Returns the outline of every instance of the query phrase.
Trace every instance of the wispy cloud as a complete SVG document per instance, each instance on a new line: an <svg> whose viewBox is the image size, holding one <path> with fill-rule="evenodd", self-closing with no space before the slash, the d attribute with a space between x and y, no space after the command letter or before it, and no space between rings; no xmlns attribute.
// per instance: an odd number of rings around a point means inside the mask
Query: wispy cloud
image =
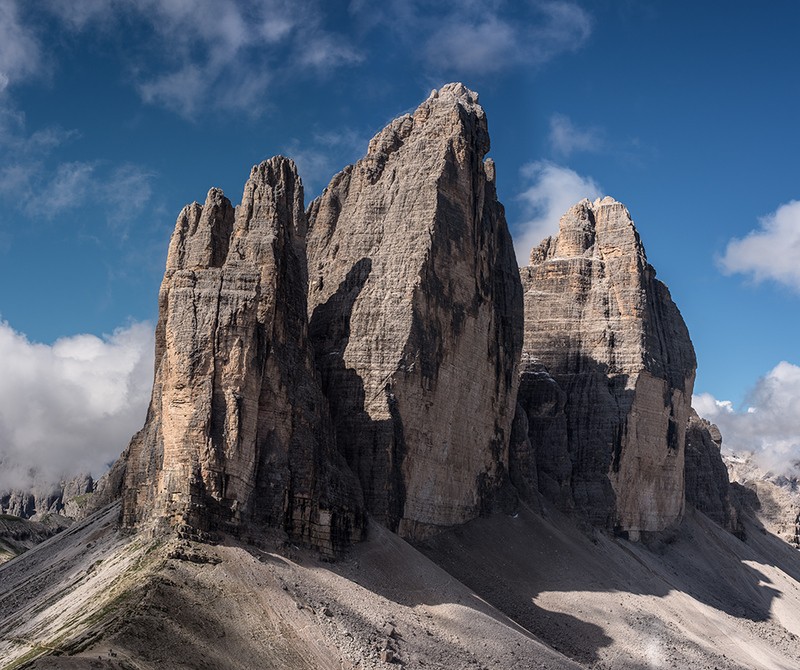
<svg viewBox="0 0 800 670"><path fill-rule="evenodd" d="M304 184L307 201L320 193L334 175L345 165L356 161L365 153L370 135L346 128L336 132L314 133L312 142L302 143L295 138L281 149L284 154L294 160Z"/></svg>
<svg viewBox="0 0 800 670"><path fill-rule="evenodd" d="M384 3L367 3L362 0L353 0L349 10L369 29L381 24L412 45L413 53L420 55L429 69L435 73L471 76L499 72L517 65L536 67L563 53L575 51L581 48L591 35L592 23L589 14L576 3L562 0L537 0L516 3L499 1L479 2L464 0L457 2L424 2L420 0L395 0Z"/></svg>
<svg viewBox="0 0 800 670"><path fill-rule="evenodd" d="M208 110L234 111L254 116L267 108L267 97L274 80L306 71L321 73L361 62L364 56L345 35L331 31L327 19L328 6L320 0L70 0L42 0L34 12L17 0L0 0L0 93L9 84L40 73L48 61L50 46L39 39L31 26L55 19L66 38L107 40L120 44L129 69L129 78L144 101L192 119Z"/></svg>
<svg viewBox="0 0 800 670"><path fill-rule="evenodd" d="M727 274L739 273L748 275L757 282L771 280L787 286L800 293L800 201L793 201L781 206L773 213L760 219L758 229L752 231L743 238L730 240L725 252L719 261L720 268Z"/></svg>
<svg viewBox="0 0 800 670"><path fill-rule="evenodd" d="M191 119L210 109L258 115L267 105L267 97L274 80L286 76L287 71L308 70L323 72L360 62L364 57L344 35L332 33L325 21L325 5L318 0L130 0L84 0L67 4L52 0L48 5L52 13L75 34L102 26L123 41L132 24L137 32L136 57L130 64L136 89L144 101Z"/></svg>
<svg viewBox="0 0 800 670"><path fill-rule="evenodd" d="M42 66L42 57L39 43L30 27L24 24L20 16L20 5L14 0L0 0L0 94L10 85L29 76L37 74Z"/></svg>
<svg viewBox="0 0 800 670"><path fill-rule="evenodd" d="M78 133L51 126L28 134L24 115L7 108L0 110L0 150L7 158L0 166L0 202L5 201L5 212L15 211L42 221L51 221L72 210L89 207L105 216L109 229L121 240L126 237L128 225L147 207L152 204L152 183L156 175L145 167L133 164L112 165L105 161L59 161L55 158L58 149L78 139ZM0 215L0 224L6 218Z"/></svg>
<svg viewBox="0 0 800 670"><path fill-rule="evenodd" d="M596 128L579 128L566 116L562 114L553 114L550 119L549 142L555 153L564 157L568 157L576 152L589 152L601 150L604 146L602 132Z"/></svg>
<svg viewBox="0 0 800 670"><path fill-rule="evenodd" d="M523 202L526 219L512 228L518 262L521 267L528 264L531 249L545 238L558 232L560 218L570 207L584 198L594 199L601 196L601 187L590 177L585 177L566 167L545 161L537 161L523 166L522 175L529 185L518 197Z"/></svg>
<svg viewBox="0 0 800 670"><path fill-rule="evenodd" d="M800 366L783 361L757 382L748 395L745 409L737 411L730 401L720 400L707 393L693 396L692 404L700 415L718 425L723 435L723 446L737 452L752 452L761 467L776 474L786 474L797 469L800 461Z"/></svg>
<svg viewBox="0 0 800 670"><path fill-rule="evenodd" d="M0 360L4 361L0 381L0 489L25 488L35 482L53 482L64 476L86 471L99 475L120 454L132 435L143 423L152 383L153 367L153 327L146 323L133 324L102 338L85 334L61 339L50 345L33 343L4 322L0 322Z"/></svg>

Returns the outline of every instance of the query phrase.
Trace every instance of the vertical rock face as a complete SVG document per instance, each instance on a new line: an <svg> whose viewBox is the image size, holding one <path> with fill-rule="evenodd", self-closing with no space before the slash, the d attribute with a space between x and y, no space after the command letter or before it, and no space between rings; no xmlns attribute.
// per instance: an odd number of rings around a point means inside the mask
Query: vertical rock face
<svg viewBox="0 0 800 670"><path fill-rule="evenodd" d="M251 522L282 528L294 539L327 550L360 538L362 522L358 484L337 454L324 398L320 390L307 337L306 280L304 241L306 230L302 188L293 162L278 156L253 168L236 211L218 188L210 191L203 207L196 203L181 211L169 248L167 267L159 297L159 318L156 334L156 376L146 424L129 445L123 491L123 522L127 525L166 525L191 531L234 530Z"/></svg>
<svg viewBox="0 0 800 670"><path fill-rule="evenodd" d="M687 329L665 286L656 279L626 207L610 198L593 202L581 201L561 218L559 235L545 240L531 252L530 267L520 269L525 296L525 330L524 355L542 365L565 395L564 419L572 472L569 478L574 505L597 523L637 537L641 532L664 530L681 519L684 502L684 444L696 363ZM556 427L556 445L549 447L550 470L555 483L548 485L564 504L565 469L561 428ZM552 402L556 391L538 384L520 394L520 405L528 405L531 431L540 430L541 422L531 418L531 409Z"/></svg>
<svg viewBox="0 0 800 670"><path fill-rule="evenodd" d="M310 205L308 246L311 334L341 449L360 479L369 511L380 521L407 537L421 537L432 527L453 525L475 517L495 489L506 479L509 437L516 393L516 368L521 346L521 290L503 209L496 199L493 162L483 159L490 147L486 119L474 93L457 83L438 90L412 114L396 119L372 140L366 156L334 177L324 194Z"/></svg>
<svg viewBox="0 0 800 670"><path fill-rule="evenodd" d="M721 457L722 436L717 426L698 416L692 408L687 426L685 452L685 466L686 500L724 528L743 538L744 530L732 495L728 471Z"/></svg>

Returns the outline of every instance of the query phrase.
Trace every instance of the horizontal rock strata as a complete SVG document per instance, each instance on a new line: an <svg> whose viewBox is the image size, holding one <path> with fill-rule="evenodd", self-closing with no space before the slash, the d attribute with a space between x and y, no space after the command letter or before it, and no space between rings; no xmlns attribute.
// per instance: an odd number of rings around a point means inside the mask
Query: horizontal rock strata
<svg viewBox="0 0 800 670"><path fill-rule="evenodd" d="M524 386L519 403L527 409L532 441L540 460L539 470L548 476L539 488L564 506L574 505L594 522L637 538L643 532L663 531L681 519L684 503L684 444L696 363L687 329L665 286L656 279L626 207L610 198L594 201L584 200L573 207L561 218L559 235L548 238L531 251L530 266L521 269L525 306L524 356L542 366L556 386L543 378ZM571 470L564 456L564 426Z"/></svg>
<svg viewBox="0 0 800 670"><path fill-rule="evenodd" d="M508 447L517 383L516 366L520 352L522 314L521 289L503 208L496 199L493 162L484 159L489 147L486 117L474 93L457 83L433 93L414 113L398 118L372 139L366 157L335 176L321 197L310 205L308 249L311 333L340 448L361 481L368 510L378 521L414 539L436 528L461 523L478 515L507 477Z"/></svg>
<svg viewBox="0 0 800 670"><path fill-rule="evenodd" d="M307 332L305 244L306 223L302 188L293 162L278 156L253 168L240 204L235 210L219 189L211 189L204 205L188 205L180 214L169 247L167 266L159 297L159 318L156 334L156 376L146 424L129 446L123 491L123 522L129 526L167 526L187 533L239 529L251 523L284 529L290 538L328 551L360 538L363 524L359 486L336 451L330 421L314 368Z"/></svg>

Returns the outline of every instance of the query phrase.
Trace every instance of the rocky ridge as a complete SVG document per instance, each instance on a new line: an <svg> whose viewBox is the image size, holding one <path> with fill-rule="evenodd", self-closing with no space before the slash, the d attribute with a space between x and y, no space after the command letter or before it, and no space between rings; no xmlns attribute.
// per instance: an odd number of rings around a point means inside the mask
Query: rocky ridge
<svg viewBox="0 0 800 670"><path fill-rule="evenodd" d="M0 514L12 515L25 519L37 520L45 515L54 514L73 519L83 518L88 502L97 484L89 474L83 473L50 485L36 484L28 490L19 489L0 492Z"/></svg>
<svg viewBox="0 0 800 670"><path fill-rule="evenodd" d="M800 481L797 475L777 474L761 467L753 453L734 453L723 449L722 458L731 480L733 497L739 509L756 518L767 531L776 535L796 548L800 550Z"/></svg>

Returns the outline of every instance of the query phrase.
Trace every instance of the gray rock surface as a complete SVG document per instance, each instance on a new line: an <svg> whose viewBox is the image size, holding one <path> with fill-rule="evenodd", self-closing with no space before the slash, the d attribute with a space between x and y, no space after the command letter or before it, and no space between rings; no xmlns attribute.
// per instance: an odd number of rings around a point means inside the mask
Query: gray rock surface
<svg viewBox="0 0 800 670"><path fill-rule="evenodd" d="M361 481L368 511L378 520L407 538L418 538L437 528L458 524L477 516L507 479L508 449L517 385L516 367L521 347L522 301L512 243L495 189L493 162L484 158L490 146L486 118L475 94L460 84L450 84L435 92L413 113L399 117L372 139L366 157L336 175L324 192L309 208L308 262L311 333L340 448Z"/></svg>
<svg viewBox="0 0 800 670"><path fill-rule="evenodd" d="M556 436L540 472L548 472L550 479L542 488L562 505L569 504L566 486L568 465L563 457L564 422L572 471L569 478L573 504L594 523L637 537L642 533L663 531L680 521L684 506L684 443L696 363L688 331L665 286L655 278L655 271L648 263L640 238L625 206L608 197L593 203L585 200L572 207L561 219L559 235L547 239L531 251L530 266L520 269L525 296L525 328L524 355L542 365L558 388L545 381L526 386L519 403L527 410L533 444L539 431L553 431ZM566 396L561 421L559 388Z"/></svg>
<svg viewBox="0 0 800 670"><path fill-rule="evenodd" d="M336 450L326 404L320 389L307 334L305 242L306 225L302 187L293 162L278 156L254 167L244 189L242 202L235 210L219 189L211 189L204 205L190 204L180 214L169 247L167 266L159 297L159 319L156 332L156 376L145 428L133 438L127 452L123 489L123 523L128 526L171 528L190 534L222 530L242 532L249 527L282 528L291 539L329 552L361 538L363 519L359 486Z"/></svg>
<svg viewBox="0 0 800 670"><path fill-rule="evenodd" d="M700 417L692 409L687 426L685 452L685 488L686 501L704 513L724 528L741 537L744 532L736 497L732 493L727 469L721 455L722 436L717 426Z"/></svg>
<svg viewBox="0 0 800 670"><path fill-rule="evenodd" d="M54 514L74 519L84 518L86 506L96 483L89 474L81 473L69 479L51 483L38 483L26 490L20 489L0 492L0 514L7 514L26 519L39 519L46 515Z"/></svg>
<svg viewBox="0 0 800 670"><path fill-rule="evenodd" d="M728 470L734 504L740 512L755 517L764 528L800 550L800 478L796 472L778 474L762 467L756 454L747 452L735 453L723 451L722 458Z"/></svg>

